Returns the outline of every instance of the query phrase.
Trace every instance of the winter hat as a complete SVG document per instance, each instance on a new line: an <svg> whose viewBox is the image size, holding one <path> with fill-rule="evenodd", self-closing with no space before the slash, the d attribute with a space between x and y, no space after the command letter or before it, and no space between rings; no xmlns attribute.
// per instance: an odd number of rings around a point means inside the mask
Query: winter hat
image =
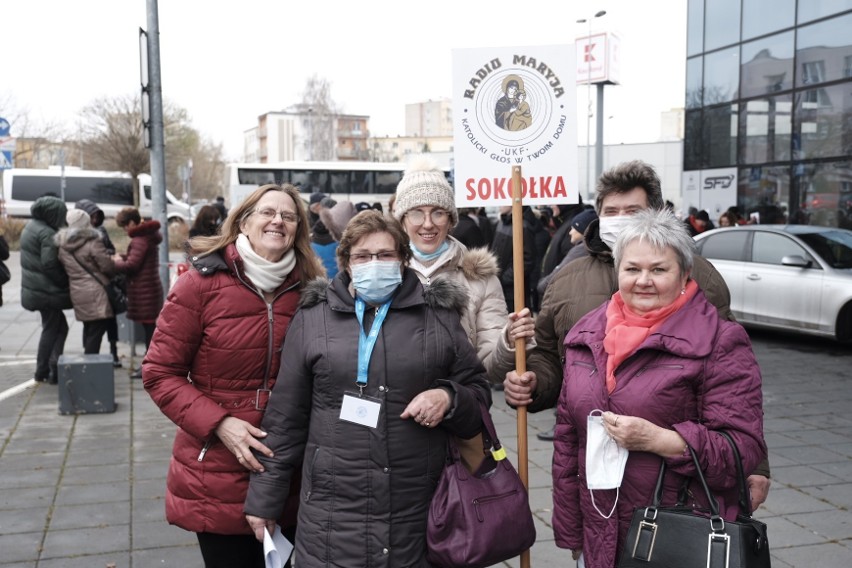
<svg viewBox="0 0 852 568"><path fill-rule="evenodd" d="M366 210L372 209L372 208L369 203L365 202L359 202L355 204L355 208L357 212L360 212Z"/></svg>
<svg viewBox="0 0 852 568"><path fill-rule="evenodd" d="M698 220L704 221L705 223L709 223L710 221L709 215L707 211L705 210L700 210L694 217Z"/></svg>
<svg viewBox="0 0 852 568"><path fill-rule="evenodd" d="M340 201L331 208L324 208L319 211L320 221L324 224L336 241L340 241L342 234L348 223L357 213L354 205L349 201Z"/></svg>
<svg viewBox="0 0 852 568"><path fill-rule="evenodd" d="M71 209L66 214L66 221L70 229L83 229L91 227L89 214L81 209Z"/></svg>
<svg viewBox="0 0 852 568"><path fill-rule="evenodd" d="M310 196L310 205L313 205L320 202L327 197L326 194L319 192L315 192L317 193L311 193Z"/></svg>
<svg viewBox="0 0 852 568"><path fill-rule="evenodd" d="M584 234L590 223L596 219L597 219L597 215L594 209L588 209L577 214L571 221L571 227L581 234Z"/></svg>
<svg viewBox="0 0 852 568"><path fill-rule="evenodd" d="M430 157L421 155L411 160L397 188L394 206L394 217L401 222L402 218L407 211L422 206L431 206L445 209L451 216L451 228L458 224L458 213L454 203L454 193L447 180L445 174Z"/></svg>

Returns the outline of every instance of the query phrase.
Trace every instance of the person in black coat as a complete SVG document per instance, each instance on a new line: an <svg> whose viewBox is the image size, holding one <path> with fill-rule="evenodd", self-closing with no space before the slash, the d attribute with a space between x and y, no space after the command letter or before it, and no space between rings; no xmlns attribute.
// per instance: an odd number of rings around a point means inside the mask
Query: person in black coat
<svg viewBox="0 0 852 568"><path fill-rule="evenodd" d="M478 248L487 247L490 243L486 241L480 226L479 219L474 208L460 208L458 211L458 224L452 231L451 235L468 248Z"/></svg>
<svg viewBox="0 0 852 568"><path fill-rule="evenodd" d="M502 206L500 210L500 219L497 225L492 246L492 252L497 257L499 268L498 279L500 280L509 313L516 312L514 297L514 285L515 271L513 265L513 252L512 217L511 206ZM534 227L527 216L528 206L524 206L523 227L523 273L525 283L530 281L535 261L535 241L533 231ZM529 286L525 286L525 305L530 306L530 299Z"/></svg>

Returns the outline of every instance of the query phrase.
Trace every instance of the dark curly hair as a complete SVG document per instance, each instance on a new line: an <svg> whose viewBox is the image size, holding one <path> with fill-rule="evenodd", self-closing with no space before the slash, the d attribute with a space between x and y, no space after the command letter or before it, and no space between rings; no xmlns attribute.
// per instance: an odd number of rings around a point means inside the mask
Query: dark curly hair
<svg viewBox="0 0 852 568"><path fill-rule="evenodd" d="M622 163L602 173L597 183L595 206L596 213L600 214L603 200L610 195L620 193L627 193L639 186L646 191L648 206L652 209L663 209L665 205L662 196L660 180L652 165L639 160Z"/></svg>

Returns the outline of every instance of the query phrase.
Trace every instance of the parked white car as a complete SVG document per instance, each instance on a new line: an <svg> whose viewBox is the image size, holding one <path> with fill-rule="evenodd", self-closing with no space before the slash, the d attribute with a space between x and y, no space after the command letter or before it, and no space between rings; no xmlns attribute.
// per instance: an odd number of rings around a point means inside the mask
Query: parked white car
<svg viewBox="0 0 852 568"><path fill-rule="evenodd" d="M725 279L731 294L731 310L742 325L787 330L834 338L840 341L852 341L852 231L838 228L803 225L747 225L738 227L714 229L696 236L698 253L712 263Z"/></svg>

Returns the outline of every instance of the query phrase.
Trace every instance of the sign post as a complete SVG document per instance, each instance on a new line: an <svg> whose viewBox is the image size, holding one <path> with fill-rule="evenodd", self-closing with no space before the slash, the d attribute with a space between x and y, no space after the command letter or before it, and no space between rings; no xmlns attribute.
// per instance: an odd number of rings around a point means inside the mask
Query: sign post
<svg viewBox="0 0 852 568"><path fill-rule="evenodd" d="M573 45L462 49L453 51L454 178L456 207L511 206L515 311L520 312L524 308L526 293L523 264L523 206L579 203L576 136L576 95L574 70L575 52ZM518 472L525 486L529 487L528 472L527 407L519 407L517 412ZM517 339L515 371L520 375L526 371L525 339ZM521 554L520 567L527 568L530 564L530 550ZM511 174L506 176L507 165Z"/></svg>
<svg viewBox="0 0 852 568"><path fill-rule="evenodd" d="M10 123L4 118L0 117L0 170L13 168L14 162L14 154L16 147L16 142L15 138L9 136L10 130Z"/></svg>

